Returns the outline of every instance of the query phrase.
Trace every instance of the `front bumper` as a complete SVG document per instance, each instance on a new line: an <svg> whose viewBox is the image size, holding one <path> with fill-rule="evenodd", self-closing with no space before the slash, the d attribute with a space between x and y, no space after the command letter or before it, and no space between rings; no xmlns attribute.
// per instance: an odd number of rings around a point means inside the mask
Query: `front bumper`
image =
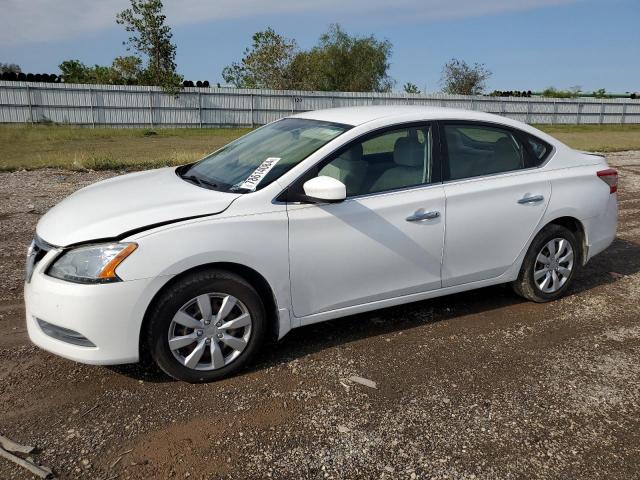
<svg viewBox="0 0 640 480"><path fill-rule="evenodd" d="M44 275L43 271L48 263L46 256L36 268L30 282L25 284L26 321L29 337L33 343L43 349L60 356L83 363L104 365L132 363L139 361L139 340L140 330L146 309L157 292L170 277L126 281L107 284L87 285L63 281ZM77 345L45 333L37 318L51 325L76 332L90 341L94 346Z"/></svg>

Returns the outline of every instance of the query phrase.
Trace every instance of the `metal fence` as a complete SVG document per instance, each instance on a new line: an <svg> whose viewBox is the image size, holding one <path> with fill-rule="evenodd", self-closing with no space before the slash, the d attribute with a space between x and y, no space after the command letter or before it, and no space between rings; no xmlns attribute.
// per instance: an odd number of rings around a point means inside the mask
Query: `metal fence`
<svg viewBox="0 0 640 480"><path fill-rule="evenodd" d="M416 105L461 108L494 113L534 124L640 124L640 100L579 98L565 99L465 96L438 94L421 95L390 93L367 93L252 90L225 88L184 88L177 97L165 95L156 87L38 83L0 81L0 123L55 123L88 126L129 127L195 127L252 126L265 124L296 112L335 107L373 105Z"/></svg>

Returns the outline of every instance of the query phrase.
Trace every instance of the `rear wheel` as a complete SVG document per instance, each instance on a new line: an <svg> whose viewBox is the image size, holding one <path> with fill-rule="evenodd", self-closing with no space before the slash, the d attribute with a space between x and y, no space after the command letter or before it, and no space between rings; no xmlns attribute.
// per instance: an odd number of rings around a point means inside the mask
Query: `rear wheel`
<svg viewBox="0 0 640 480"><path fill-rule="evenodd" d="M580 247L575 235L568 229L559 225L549 225L539 232L533 241L526 255L518 278L512 285L516 293L530 300L537 302L545 302L557 299L564 295L574 278L576 271L579 267Z"/></svg>
<svg viewBox="0 0 640 480"><path fill-rule="evenodd" d="M192 383L214 381L233 374L250 361L263 342L265 327L264 307L258 294L252 286L241 277L226 271L211 270L192 274L180 279L168 289L150 314L146 330L147 344L152 357L161 369L174 378Z"/></svg>

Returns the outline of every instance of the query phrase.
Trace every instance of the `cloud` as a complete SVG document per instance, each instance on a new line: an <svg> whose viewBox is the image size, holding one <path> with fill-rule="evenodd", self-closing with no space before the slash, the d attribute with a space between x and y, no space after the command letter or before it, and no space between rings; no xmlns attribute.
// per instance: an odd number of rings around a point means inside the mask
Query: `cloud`
<svg viewBox="0 0 640 480"><path fill-rule="evenodd" d="M398 0L391 2L384 0L284 0L273 1L252 0L164 0L168 23L173 26L213 21L254 17L262 15L287 15L296 16L308 14L334 16L338 21L347 18L373 20L381 20L387 22L430 21L496 14L573 3L580 0ZM55 41L71 38L81 38L91 33L115 27L115 15L129 4L127 0L0 0L0 41L4 46Z"/></svg>

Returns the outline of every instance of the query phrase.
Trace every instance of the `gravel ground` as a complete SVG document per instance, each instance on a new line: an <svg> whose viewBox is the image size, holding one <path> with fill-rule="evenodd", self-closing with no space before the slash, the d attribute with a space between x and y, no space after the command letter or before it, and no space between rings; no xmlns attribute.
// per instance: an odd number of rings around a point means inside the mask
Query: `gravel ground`
<svg viewBox="0 0 640 480"><path fill-rule="evenodd" d="M640 478L640 151L607 155L611 164L621 171L619 233L615 243L580 272L569 296L555 303L539 305L522 301L502 285L329 322L296 330L262 353L255 366L236 377L205 386L174 382L156 371L145 371L136 366L109 368L81 365L53 356L29 344L24 325L21 293L24 255L38 217L71 191L115 173L48 170L0 174L0 433L19 442L38 446L36 461L53 469L62 478L138 479L149 478L470 478ZM29 478L23 471L0 458L0 478ZM375 389L348 380L353 374L378 382Z"/></svg>

